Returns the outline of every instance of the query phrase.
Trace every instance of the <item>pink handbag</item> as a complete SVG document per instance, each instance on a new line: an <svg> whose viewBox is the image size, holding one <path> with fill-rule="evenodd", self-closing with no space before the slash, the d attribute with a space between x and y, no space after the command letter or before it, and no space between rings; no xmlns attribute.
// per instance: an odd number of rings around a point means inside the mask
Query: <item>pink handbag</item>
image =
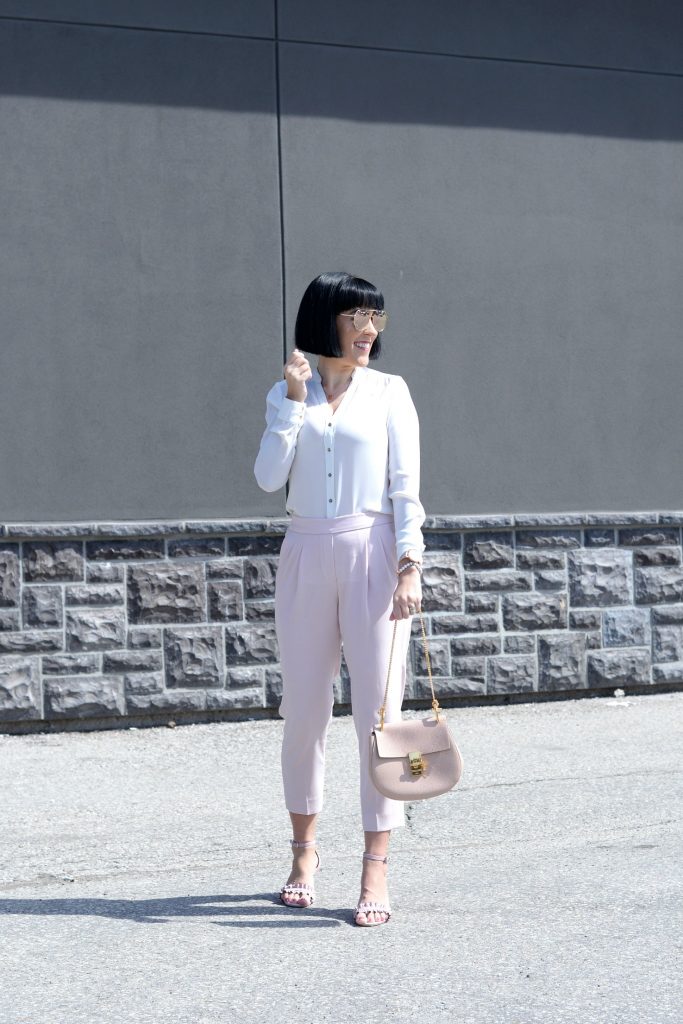
<svg viewBox="0 0 683 1024"><path fill-rule="evenodd" d="M434 691L424 620L420 614L425 654L431 689L434 717L385 724L384 719L397 624L395 619L387 678L382 705L378 711L380 721L370 735L370 776L377 790L385 796L396 800L413 801L430 798L445 793L457 784L462 774L463 759L443 715Z"/></svg>

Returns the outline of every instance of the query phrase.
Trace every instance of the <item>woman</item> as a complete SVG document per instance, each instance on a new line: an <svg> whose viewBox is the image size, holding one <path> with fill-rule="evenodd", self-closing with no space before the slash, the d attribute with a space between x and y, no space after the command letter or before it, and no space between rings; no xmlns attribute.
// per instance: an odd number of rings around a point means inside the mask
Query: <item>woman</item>
<svg viewBox="0 0 683 1024"><path fill-rule="evenodd" d="M365 836L360 897L353 916L356 925L383 925L391 916L386 880L387 853L391 829L404 824L404 803L380 796L369 778L369 737L376 722L386 680L394 621L398 619L386 722L400 718L412 615L420 610L424 510L419 499L419 422L404 378L369 368L369 361L378 359L386 317L383 295L371 283L344 273L324 273L311 282L301 300L295 327L296 347L284 365L284 376L267 394L266 423L254 469L260 488L272 492L289 483L286 508L291 520L283 540L276 577L275 621L281 661L283 693L279 711L283 719L282 768L285 800L293 828L293 867L279 897L288 907L307 908L314 900L313 875L320 863L315 842L316 823L322 804L325 744L333 706L333 681L340 672L342 643L350 677L352 710L359 745L361 814ZM303 351L319 356L313 369Z"/></svg>

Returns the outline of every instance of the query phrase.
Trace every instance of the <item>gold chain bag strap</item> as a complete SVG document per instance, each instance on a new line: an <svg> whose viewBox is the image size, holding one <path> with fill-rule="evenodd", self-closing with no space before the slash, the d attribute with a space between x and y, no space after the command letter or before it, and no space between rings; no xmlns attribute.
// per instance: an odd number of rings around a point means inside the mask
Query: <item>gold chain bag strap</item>
<svg viewBox="0 0 683 1024"><path fill-rule="evenodd" d="M388 723L384 721L397 625L395 620L383 703L379 710L379 725L374 728L370 737L370 776L377 790L385 796L398 800L412 801L430 798L445 793L457 784L462 774L463 759L446 722L434 691L427 639L423 617L420 612L424 648L432 695L432 706L434 717Z"/></svg>

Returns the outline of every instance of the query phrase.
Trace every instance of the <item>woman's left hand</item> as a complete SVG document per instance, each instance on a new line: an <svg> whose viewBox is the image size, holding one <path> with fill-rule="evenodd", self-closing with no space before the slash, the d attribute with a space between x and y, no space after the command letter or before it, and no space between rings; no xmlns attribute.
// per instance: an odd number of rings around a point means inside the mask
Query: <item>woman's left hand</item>
<svg viewBox="0 0 683 1024"><path fill-rule="evenodd" d="M390 620L409 618L421 610L421 580L419 570L412 568L400 575L393 597L393 609L390 615Z"/></svg>

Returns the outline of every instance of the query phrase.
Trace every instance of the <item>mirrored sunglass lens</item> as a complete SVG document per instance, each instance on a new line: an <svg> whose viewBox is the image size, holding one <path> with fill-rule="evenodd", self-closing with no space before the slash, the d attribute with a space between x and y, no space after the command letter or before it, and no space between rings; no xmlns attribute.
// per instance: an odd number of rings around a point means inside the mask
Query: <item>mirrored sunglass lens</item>
<svg viewBox="0 0 683 1024"><path fill-rule="evenodd" d="M385 328L387 320L387 316L386 313L382 313L376 315L373 322L378 333L382 332Z"/></svg>
<svg viewBox="0 0 683 1024"><path fill-rule="evenodd" d="M360 331L365 328L368 323L370 319L370 314L364 311L356 311L353 322L355 329Z"/></svg>

